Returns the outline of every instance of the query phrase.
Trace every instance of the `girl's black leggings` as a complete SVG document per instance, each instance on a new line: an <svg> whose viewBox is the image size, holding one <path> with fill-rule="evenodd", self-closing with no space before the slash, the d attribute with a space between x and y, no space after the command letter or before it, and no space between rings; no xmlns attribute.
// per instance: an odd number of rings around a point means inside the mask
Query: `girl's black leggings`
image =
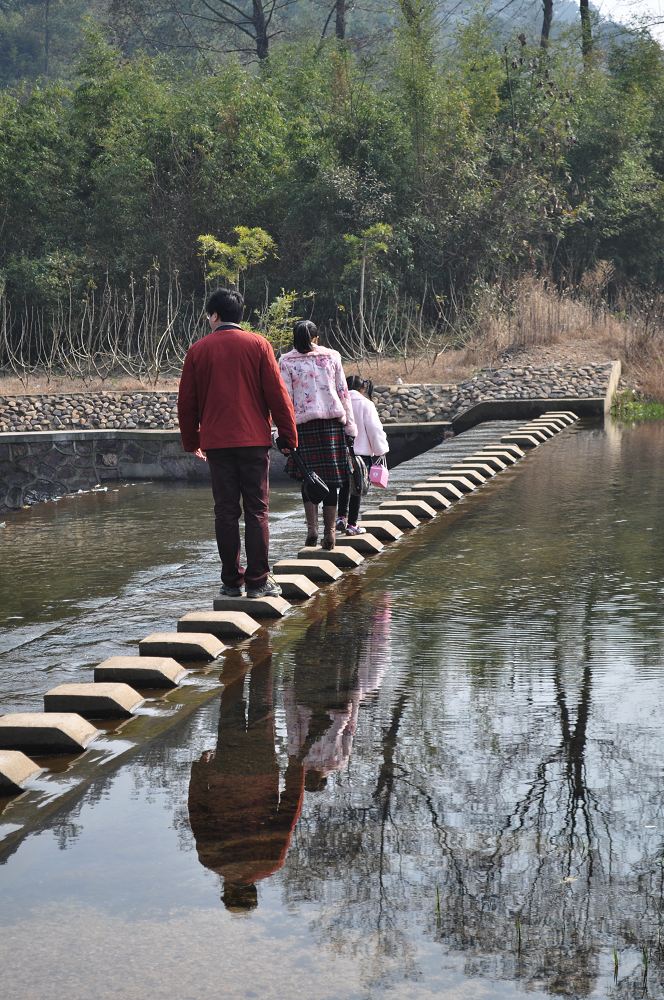
<svg viewBox="0 0 664 1000"><path fill-rule="evenodd" d="M350 481L349 480L339 489L338 512L339 517L347 517L349 524L355 526L358 520L361 501L361 497L350 493ZM363 456L361 457L369 469L371 463L371 456Z"/></svg>

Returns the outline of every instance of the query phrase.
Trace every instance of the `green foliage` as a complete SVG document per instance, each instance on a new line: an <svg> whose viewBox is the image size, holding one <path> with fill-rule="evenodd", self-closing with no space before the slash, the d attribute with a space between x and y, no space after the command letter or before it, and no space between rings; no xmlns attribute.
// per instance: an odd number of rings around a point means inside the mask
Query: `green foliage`
<svg viewBox="0 0 664 1000"><path fill-rule="evenodd" d="M616 396L611 411L613 418L625 423L641 423L659 420L664 420L664 404L656 401L645 399L632 390L625 390Z"/></svg>
<svg viewBox="0 0 664 1000"><path fill-rule="evenodd" d="M533 269L573 283L599 259L612 262L617 283L627 279L657 288L664 284L664 64L661 47L640 32L586 68L579 63L578 37L553 39L546 53L518 36L497 47L492 23L479 16L442 42L430 0L404 0L395 11L395 26L386 21L379 57L302 34L297 45L277 44L259 73L229 57L216 60L213 73L197 54L175 59L138 52L135 40L121 51L108 43L101 2L93 8L98 20L72 32L84 39L77 65L68 64L65 80L0 89L0 266L10 300L37 297L49 303L89 284L139 288L141 274L176 275L184 298L200 292L202 251L210 279L242 283L249 305L263 314L276 289L312 289L314 319L333 328L339 301L368 310L372 290L380 285L406 302L472 302L476 289L508 282ZM11 72L22 64L21 45L37 37L35 7L10 0L0 7L0 50L9 30L25 29ZM274 316L260 323L278 343L296 307L284 291L273 300ZM440 318L431 303L424 319L433 325ZM64 12L63 0L54 0L55 22ZM52 56L63 61L66 47L59 41Z"/></svg>
<svg viewBox="0 0 664 1000"><path fill-rule="evenodd" d="M241 275L249 268L261 263L270 255L275 253L275 244L270 235L259 227L249 228L245 226L237 226L233 229L238 239L234 245L222 242L211 235L200 235L197 241L206 266L206 275L209 281L220 278L237 288Z"/></svg>

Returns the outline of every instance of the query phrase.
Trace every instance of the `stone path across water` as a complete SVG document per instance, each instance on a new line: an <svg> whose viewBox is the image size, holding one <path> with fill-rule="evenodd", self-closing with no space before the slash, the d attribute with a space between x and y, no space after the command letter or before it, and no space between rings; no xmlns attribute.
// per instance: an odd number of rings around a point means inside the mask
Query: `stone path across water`
<svg viewBox="0 0 664 1000"><path fill-rule="evenodd" d="M41 766L50 767L49 756L58 751L66 756L81 754L102 734L79 715L83 702L86 717L95 719L96 703L103 694L106 706L111 693L116 700L124 693L122 712L130 716L143 710L144 696L149 710L150 686L164 687L161 678L151 682L146 676L140 645L136 657L122 656L123 683L96 683L60 685L45 696L44 712L9 714L0 717L0 789L18 789L43 780L43 775L33 777ZM427 506L411 492L412 504L403 499L416 483L429 481L461 463L469 469L468 478L477 469L476 489L512 464L482 457L479 453L488 452L492 455L503 446L503 438L523 439L523 458L527 457L527 449L545 443L572 422L569 414L555 422L548 414L527 424L507 421L484 423L402 464L391 472L389 485L385 490L374 488L371 503L388 518L392 511L408 509L413 515L410 530L415 530L459 500L461 496L441 504L439 511ZM298 612L283 599L243 600L241 608L218 598L213 602L215 611L194 609L179 620L177 633L160 633L160 655L177 668L177 664L193 667L178 677L176 669L170 680L174 687L201 671L201 664L182 663L182 633L190 623L198 633L210 622L214 634L240 638L270 626L275 617ZM334 552L301 549L293 566L307 574L313 556L315 560L342 553L344 540L342 535ZM366 558L353 550L348 550L348 559L336 560L339 569L352 570ZM79 746L73 750L71 733L80 733ZM26 750L37 758L33 765L21 755ZM139 693L125 683L137 683L139 679L143 682ZM380 559L382 544L375 555L366 557ZM204 638L220 643L211 635ZM239 618L244 627L238 632ZM124 728L123 739L130 734Z"/></svg>

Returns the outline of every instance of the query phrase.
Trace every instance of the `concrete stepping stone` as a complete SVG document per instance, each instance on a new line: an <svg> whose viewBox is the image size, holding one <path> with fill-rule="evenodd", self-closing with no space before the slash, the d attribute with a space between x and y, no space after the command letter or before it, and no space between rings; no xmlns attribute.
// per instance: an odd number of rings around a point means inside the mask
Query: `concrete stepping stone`
<svg viewBox="0 0 664 1000"><path fill-rule="evenodd" d="M478 482L460 474L439 473L433 475L428 481L428 485L435 484L435 489L443 485L448 484L453 486L464 494L476 490L478 486Z"/></svg>
<svg viewBox="0 0 664 1000"><path fill-rule="evenodd" d="M365 511L361 522L366 526L375 520L388 521L396 526L401 530L408 530L413 529L419 526L420 520L409 511L404 508L396 508L394 506Z"/></svg>
<svg viewBox="0 0 664 1000"><path fill-rule="evenodd" d="M480 486L486 483L490 476L477 469L462 465L460 466L455 466L454 469L455 473L461 475L475 483L475 487Z"/></svg>
<svg viewBox="0 0 664 1000"><path fill-rule="evenodd" d="M571 411L548 411L541 416L545 417L550 417L565 421L569 426L579 420L579 416Z"/></svg>
<svg viewBox="0 0 664 1000"><path fill-rule="evenodd" d="M529 423L518 429L529 432L532 431L543 434L545 439L549 439L555 436L559 432L558 429L546 424L532 422Z"/></svg>
<svg viewBox="0 0 664 1000"><path fill-rule="evenodd" d="M498 450L488 449L477 452L478 457L485 459L498 459L502 462L504 467L515 464L520 458L510 451L504 450Z"/></svg>
<svg viewBox="0 0 664 1000"><path fill-rule="evenodd" d="M302 574L278 574L273 577L281 588L283 597L292 600L304 600L309 598L319 591L319 587L314 582Z"/></svg>
<svg viewBox="0 0 664 1000"><path fill-rule="evenodd" d="M0 755L0 795L14 795L24 790L30 779L42 771L41 767L25 754L17 750L1 750Z"/></svg>
<svg viewBox="0 0 664 1000"><path fill-rule="evenodd" d="M441 494L454 502L463 497L463 492L452 483L442 482L440 483L435 480L429 480L424 482L416 483L412 488L413 492L422 491L420 492L432 491Z"/></svg>
<svg viewBox="0 0 664 1000"><path fill-rule="evenodd" d="M203 610L195 610L184 615L177 622L177 633L200 632L210 633L219 639L224 638L240 639L249 638L259 630L260 626L259 622L242 612L222 611L215 607L213 611Z"/></svg>
<svg viewBox="0 0 664 1000"><path fill-rule="evenodd" d="M44 695L44 712L75 712L86 718L129 718L144 701L144 697L124 682L92 682L90 683L66 683L53 688Z"/></svg>
<svg viewBox="0 0 664 1000"><path fill-rule="evenodd" d="M538 437L541 442L547 441L555 435L553 433L535 425L528 424L523 426L518 429L518 433L524 433L531 434Z"/></svg>
<svg viewBox="0 0 664 1000"><path fill-rule="evenodd" d="M427 490L423 489L418 490L414 488L406 492L397 495L397 502L412 500L422 500L436 510L447 509L452 506L452 501L441 492L437 492L433 487L429 487Z"/></svg>
<svg viewBox="0 0 664 1000"><path fill-rule="evenodd" d="M530 422L531 424L547 426L554 428L559 432L563 430L568 426L566 422L558 418L552 417L546 417L542 416Z"/></svg>
<svg viewBox="0 0 664 1000"><path fill-rule="evenodd" d="M541 443L539 437L532 434L528 434L521 432L512 432L504 437L500 440L505 443L517 443L521 448L532 449L538 447Z"/></svg>
<svg viewBox="0 0 664 1000"><path fill-rule="evenodd" d="M343 535L343 547L353 549L357 552L366 555L371 555L378 554L384 547L382 542L371 533L367 532L363 534L351 536L347 535Z"/></svg>
<svg viewBox="0 0 664 1000"><path fill-rule="evenodd" d="M273 565L273 575L290 574L303 575L317 583L333 583L342 576L342 571L329 560L321 558L315 558L297 559L282 559Z"/></svg>
<svg viewBox="0 0 664 1000"><path fill-rule="evenodd" d="M501 454L504 452L512 456L517 460L525 457L526 452L517 445L514 444L506 445L502 442L494 445L486 446L486 451ZM482 453L483 449L478 453Z"/></svg>
<svg viewBox="0 0 664 1000"><path fill-rule="evenodd" d="M289 609L289 603L281 596L257 598L216 596L213 603L215 611L228 614L229 622L229 628L228 635L236 635L253 634L256 630L256 623L254 619L282 617ZM246 632L250 625L254 628L252 633ZM220 635L224 633L214 633Z"/></svg>
<svg viewBox="0 0 664 1000"><path fill-rule="evenodd" d="M0 717L0 750L5 749L19 750L34 754L75 754L83 752L88 745L98 734L98 730L79 714L73 713L30 712L8 714Z"/></svg>
<svg viewBox="0 0 664 1000"><path fill-rule="evenodd" d="M379 511L383 512L405 510L412 514L421 521L431 519L436 516L436 510L425 501L421 500L407 499L409 500L396 500L388 502L379 506Z"/></svg>
<svg viewBox="0 0 664 1000"><path fill-rule="evenodd" d="M105 660L94 668L94 682L120 682L135 685L140 689L158 688L163 689L177 687L188 673L175 658L165 656L139 655L141 656L115 656ZM142 641L151 647L153 638L158 646L164 645L161 637L175 636L178 640L178 633L156 633ZM219 643L223 651L223 645Z"/></svg>
<svg viewBox="0 0 664 1000"><path fill-rule="evenodd" d="M299 550L297 554L298 560L306 560L310 558L313 552L319 552L324 551L325 559L331 562L337 567L343 569L348 569L353 568L359 565L364 561L364 557L349 547L345 547L345 544L340 545L336 544L333 550L321 550L310 547L304 547Z"/></svg>
<svg viewBox="0 0 664 1000"><path fill-rule="evenodd" d="M403 531L394 524L386 520L368 519L363 515L360 523L364 527L376 538L384 543L396 540L403 536Z"/></svg>
<svg viewBox="0 0 664 1000"><path fill-rule="evenodd" d="M152 633L139 642L139 655L143 657L174 659L179 662L191 660L200 661L212 661L219 657L226 647L219 640L216 636L208 632L195 632L190 633L168 632L160 632Z"/></svg>
<svg viewBox="0 0 664 1000"><path fill-rule="evenodd" d="M491 478L496 475L496 470L489 464L473 457L469 456L456 466L455 468L475 471L479 471L487 479Z"/></svg>
<svg viewBox="0 0 664 1000"><path fill-rule="evenodd" d="M483 463L488 465L493 468L494 472L499 472L504 471L509 464L497 456L485 453L481 454L477 453L475 456L471 456L470 461L477 459Z"/></svg>

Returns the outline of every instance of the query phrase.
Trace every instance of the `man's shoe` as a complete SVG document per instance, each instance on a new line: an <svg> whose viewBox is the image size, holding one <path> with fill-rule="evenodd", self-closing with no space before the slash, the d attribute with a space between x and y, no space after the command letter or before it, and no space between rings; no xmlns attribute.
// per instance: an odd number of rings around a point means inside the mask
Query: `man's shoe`
<svg viewBox="0 0 664 1000"><path fill-rule="evenodd" d="M252 599L256 598L271 597L276 597L281 596L281 589L272 576L268 576L266 581L260 588L251 588L247 589L247 597Z"/></svg>
<svg viewBox="0 0 664 1000"><path fill-rule="evenodd" d="M244 597L244 587L238 586L230 586L222 583L219 592L220 596L225 597Z"/></svg>

